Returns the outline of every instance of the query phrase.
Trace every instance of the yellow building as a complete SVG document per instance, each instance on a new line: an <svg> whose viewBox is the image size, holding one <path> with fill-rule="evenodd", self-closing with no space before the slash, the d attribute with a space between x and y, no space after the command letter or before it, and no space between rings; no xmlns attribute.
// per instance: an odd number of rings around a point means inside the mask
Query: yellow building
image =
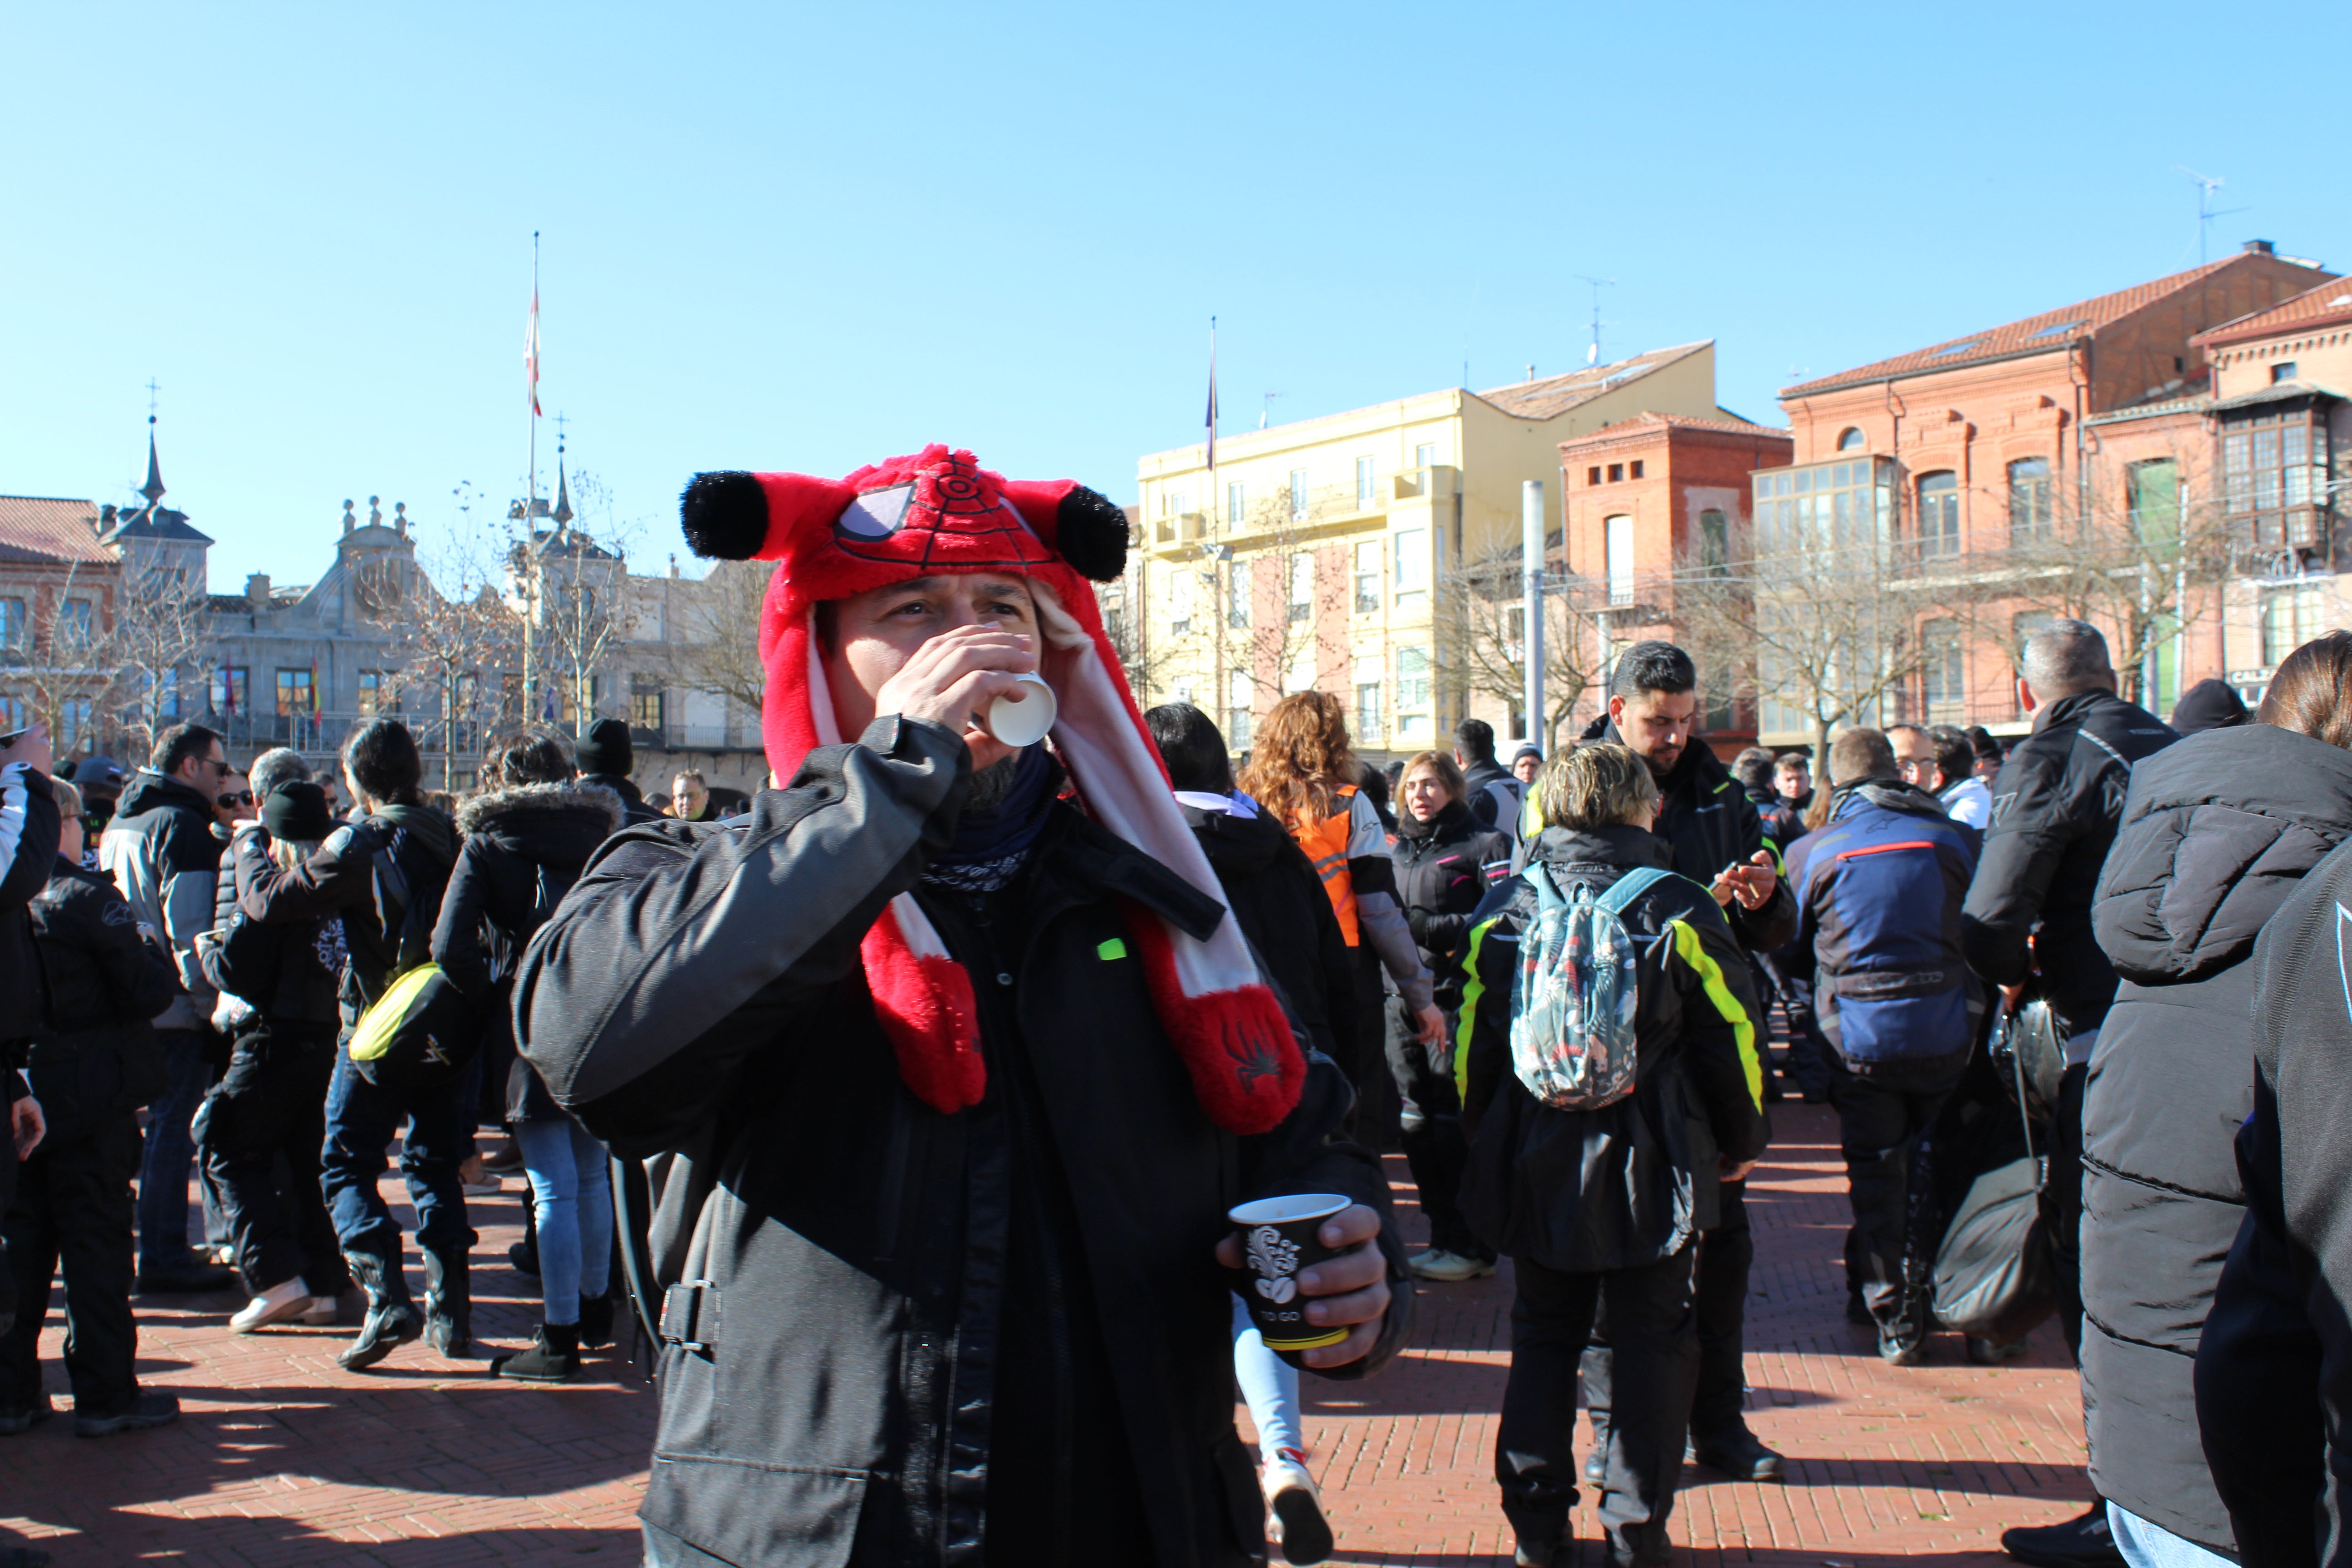
<svg viewBox="0 0 2352 1568"><path fill-rule="evenodd" d="M1448 574L1519 543L1524 481L1541 480L1554 539L1560 517L1559 442L1649 411L1717 416L1713 342L1666 348L1594 368L1480 392L1450 388L1269 428L1219 435L1213 470L1204 442L1146 456L1138 463L1139 544L1112 610L1139 695L1146 704L1185 700L1214 714L1237 752L1280 695L1314 687L1346 697L1359 749L1375 760L1431 746L1472 711L1507 736L1517 729L1499 697L1475 696L1448 670L1434 617Z"/></svg>

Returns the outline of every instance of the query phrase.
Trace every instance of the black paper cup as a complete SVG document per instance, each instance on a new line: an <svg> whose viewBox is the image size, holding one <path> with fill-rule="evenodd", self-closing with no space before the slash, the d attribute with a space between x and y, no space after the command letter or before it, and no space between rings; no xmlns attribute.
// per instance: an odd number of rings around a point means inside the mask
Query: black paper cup
<svg viewBox="0 0 2352 1568"><path fill-rule="evenodd" d="M1341 1342L1350 1331L1347 1326L1315 1325L1307 1315L1307 1298L1297 1291L1297 1277L1301 1271L1338 1254L1320 1242L1318 1234L1324 1222L1353 1205L1354 1199L1335 1194L1299 1194L1269 1198L1238 1205L1228 1211L1243 1248L1245 1283L1240 1288L1265 1346L1295 1363L1299 1352Z"/></svg>

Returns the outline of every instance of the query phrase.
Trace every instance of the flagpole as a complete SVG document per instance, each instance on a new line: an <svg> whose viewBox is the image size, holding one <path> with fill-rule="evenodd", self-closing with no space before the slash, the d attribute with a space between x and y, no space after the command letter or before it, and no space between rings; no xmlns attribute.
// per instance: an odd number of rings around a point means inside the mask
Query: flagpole
<svg viewBox="0 0 2352 1568"><path fill-rule="evenodd" d="M534 635L537 584L534 541L536 504L536 430L539 416L536 390L539 351L538 330L540 269L540 232L533 231L532 285L527 370L527 401L528 454L526 501L522 546L524 552L523 594L524 619L521 630L521 720L526 725L535 721L534 689L535 685Z"/></svg>
<svg viewBox="0 0 2352 1568"><path fill-rule="evenodd" d="M1225 655L1229 619L1224 600L1227 588L1223 567L1212 553L1212 590L1211 624L1214 630L1213 682L1218 711L1213 716L1221 727L1230 721L1225 680ZM1216 384L1216 319L1213 314L1210 324L1210 356L1208 404L1206 415L1206 491L1203 508L1204 520L1214 521L1221 504L1217 486L1216 442L1218 412Z"/></svg>

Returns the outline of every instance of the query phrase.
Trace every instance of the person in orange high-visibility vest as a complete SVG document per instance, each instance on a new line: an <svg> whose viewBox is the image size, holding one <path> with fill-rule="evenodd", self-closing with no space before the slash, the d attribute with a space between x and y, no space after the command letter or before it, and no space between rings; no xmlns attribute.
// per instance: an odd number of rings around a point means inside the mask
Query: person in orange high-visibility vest
<svg viewBox="0 0 2352 1568"><path fill-rule="evenodd" d="M1358 768L1339 698L1312 689L1285 697L1274 706L1255 739L1251 757L1239 780L1241 788L1286 826L1315 865L1349 945L1358 952L1358 1027L1354 1040L1340 1042L1351 1058L1339 1064L1358 1088L1359 1110L1383 1099L1376 1091L1385 1079L1381 971L1384 968L1420 1026L1419 1038L1437 1049L1444 1039L1444 1017L1434 1005L1433 977L1420 957L1398 898L1388 837L1371 803L1355 784Z"/></svg>

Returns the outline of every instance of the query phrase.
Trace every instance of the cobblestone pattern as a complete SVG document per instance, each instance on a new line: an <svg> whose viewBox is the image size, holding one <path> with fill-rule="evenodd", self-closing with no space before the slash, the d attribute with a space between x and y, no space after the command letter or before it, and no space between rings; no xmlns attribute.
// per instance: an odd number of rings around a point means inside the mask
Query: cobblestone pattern
<svg viewBox="0 0 2352 1568"><path fill-rule="evenodd" d="M638 1550L633 1518L651 1437L654 1395L614 1352L593 1356L586 1381L557 1389L501 1385L413 1345L370 1375L342 1373L331 1359L349 1330L280 1329L240 1338L224 1327L233 1299L140 1301L142 1381L180 1395L184 1419L158 1432L80 1442L64 1417L0 1443L0 1530L38 1539L65 1568L154 1560L219 1568L630 1563ZM2087 1500L2075 1381L2053 1325L2036 1331L2031 1355L1996 1369L1966 1366L1956 1337L1934 1340L1929 1366L1888 1370L1843 1314L1843 1184L1830 1113L1791 1104L1779 1109L1780 1141L1748 1188L1759 1255L1748 1319L1750 1424L1791 1459L1790 1485L1769 1488L1688 1474L1672 1528L1683 1568L1752 1563L1828 1568L1987 1561L2003 1527L2067 1518ZM1461 1568L1511 1560L1490 1477L1492 1429L1507 1365L1508 1265L1494 1279L1423 1289L1419 1344L1367 1385L1307 1384L1309 1440L1339 1539L1337 1563ZM499 1196L477 1200L476 1329L483 1355L525 1343L538 1302L503 1255L520 1232L522 1182L509 1176ZM67 1405L55 1321L43 1342L54 1396ZM1407 1226L1419 1228L1402 1161L1391 1159ZM1576 1521L1587 1540L1595 1529L1588 1503Z"/></svg>

